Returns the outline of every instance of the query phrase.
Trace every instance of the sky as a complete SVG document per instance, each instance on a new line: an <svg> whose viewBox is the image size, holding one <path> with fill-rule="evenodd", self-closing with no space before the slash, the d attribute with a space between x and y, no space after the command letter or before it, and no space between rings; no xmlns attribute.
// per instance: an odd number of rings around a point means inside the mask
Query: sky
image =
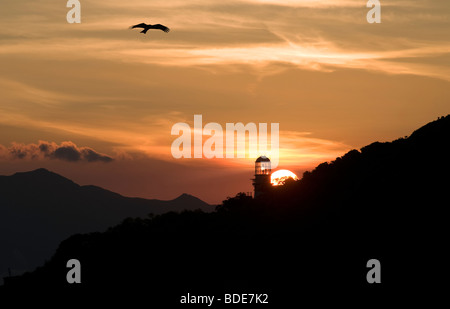
<svg viewBox="0 0 450 309"><path fill-rule="evenodd" d="M93 184L129 196L164 199L172 199L183 193L192 194L210 203L217 203L239 192L250 192L254 158L236 159L173 159L171 145L177 136L171 134L172 125L183 122L194 128L194 115L202 115L204 124L214 122L225 128L226 123L278 123L280 146L279 169L288 169L299 175L319 164L376 141L389 141L408 135L419 127L450 112L450 2L445 0L381 1L381 24L369 24L366 19L368 9L364 0L230 0L225 2L213 0L157 0L103 1L81 0L81 24L68 24L66 1L34 0L1 0L0 9L0 175L44 167L82 184ZM167 25L171 30L168 34L154 29L144 35L128 27L142 22Z"/></svg>

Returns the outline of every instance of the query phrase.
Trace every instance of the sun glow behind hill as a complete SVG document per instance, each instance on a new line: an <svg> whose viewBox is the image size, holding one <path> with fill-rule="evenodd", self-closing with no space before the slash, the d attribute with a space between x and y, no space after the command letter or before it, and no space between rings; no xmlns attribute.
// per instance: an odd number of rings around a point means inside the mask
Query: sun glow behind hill
<svg viewBox="0 0 450 309"><path fill-rule="evenodd" d="M295 180L298 180L298 177L292 172L288 170L284 169L280 170L279 170L271 174L271 182L273 186L276 186L283 185L287 179L291 178Z"/></svg>

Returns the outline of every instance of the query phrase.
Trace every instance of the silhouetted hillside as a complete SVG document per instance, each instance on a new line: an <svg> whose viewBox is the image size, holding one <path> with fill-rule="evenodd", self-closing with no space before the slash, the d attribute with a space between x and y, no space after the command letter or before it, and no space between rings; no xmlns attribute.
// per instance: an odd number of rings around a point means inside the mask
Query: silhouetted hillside
<svg viewBox="0 0 450 309"><path fill-rule="evenodd" d="M81 186L66 178L45 169L39 169L29 172L17 173L11 176L0 176L0 251L0 274L2 278L6 276L8 267L12 269L12 274L17 274L26 270L30 271L43 263L45 259L49 259L57 247L58 243L72 234L100 231L104 231L107 227L117 224L127 217L146 217L149 213L158 214L170 211L180 211L184 209L202 209L206 211L214 209L206 203L192 196L184 194L173 200L169 201L152 200L125 197L113 192L94 186Z"/></svg>
<svg viewBox="0 0 450 309"><path fill-rule="evenodd" d="M409 137L390 142L377 142L357 150L353 150L332 162L319 164L312 172L306 172L300 181L289 182L259 199L249 199L244 193L228 199L212 213L196 212L171 213L145 219L129 219L103 233L75 235L62 242L52 259L43 267L18 279L8 289L34 288L39 285L61 290L66 293L112 291L123 293L140 291L147 294L149 303L161 302L166 307L178 304L181 295L189 293L219 296L224 293L269 293L271 304L278 308L285 302L301 308L306 299L313 297L317 307L323 302L338 303L339 297L351 300L365 296L365 303L358 303L360 308L376 300L385 302L396 298L405 303L426 295L428 289L433 289L435 300L443 291L439 280L446 264L446 249L448 230L448 181L450 146L450 116L446 116L419 129ZM65 280L67 269L64 264L71 258L79 259L82 265L82 284L69 286ZM381 263L382 284L368 284L366 280L367 269L366 264L369 259L378 259Z"/></svg>

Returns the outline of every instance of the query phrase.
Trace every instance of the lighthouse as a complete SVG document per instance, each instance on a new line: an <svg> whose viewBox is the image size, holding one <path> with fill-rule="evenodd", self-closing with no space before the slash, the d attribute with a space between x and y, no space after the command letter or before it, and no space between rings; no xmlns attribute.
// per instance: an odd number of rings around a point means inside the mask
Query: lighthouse
<svg viewBox="0 0 450 309"><path fill-rule="evenodd" d="M265 156L261 156L256 159L255 164L255 178L253 179L254 193L254 197L256 198L262 195L270 189L271 185L271 163L270 159Z"/></svg>

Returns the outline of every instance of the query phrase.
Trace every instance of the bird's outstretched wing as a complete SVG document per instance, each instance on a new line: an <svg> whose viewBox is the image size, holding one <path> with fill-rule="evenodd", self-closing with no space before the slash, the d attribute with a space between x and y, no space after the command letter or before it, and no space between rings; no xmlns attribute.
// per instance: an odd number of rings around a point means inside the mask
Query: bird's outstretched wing
<svg viewBox="0 0 450 309"><path fill-rule="evenodd" d="M130 27L130 29L139 28L145 28L147 25L144 23L139 23L141 24L134 25Z"/></svg>
<svg viewBox="0 0 450 309"><path fill-rule="evenodd" d="M163 31L167 33L171 30L167 27L163 25L159 24L154 24L156 25L152 25L151 28L152 29L158 29Z"/></svg>

